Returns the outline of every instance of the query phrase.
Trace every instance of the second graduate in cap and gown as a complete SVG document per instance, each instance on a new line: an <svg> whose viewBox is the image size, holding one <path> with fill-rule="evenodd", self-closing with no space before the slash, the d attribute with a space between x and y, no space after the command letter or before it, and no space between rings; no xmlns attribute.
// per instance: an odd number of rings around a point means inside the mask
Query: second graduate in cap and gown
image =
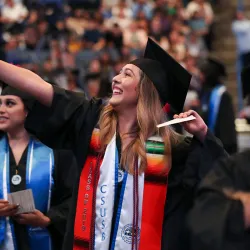
<svg viewBox="0 0 250 250"><path fill-rule="evenodd" d="M186 130L195 136L192 140L176 134L170 127L157 128L158 124L166 120L166 115L161 108L168 102L176 113L181 113L191 78L190 74L186 71L153 41L149 38L145 52L144 58L137 59L124 66L119 74L114 77L112 84L113 94L108 103L103 104L101 100L93 100L87 101L80 95L50 85L31 72L0 62L0 78L4 78L7 83L30 93L38 100L27 118L26 128L52 148L63 148L72 149L77 159L79 167L79 176L74 190L71 209L63 249L86 250L100 249L105 250L142 249L159 250L163 249L170 250L187 249L187 237L185 225L186 214L192 204L194 193L199 182L210 169L213 161L226 153L209 130L198 114L192 111L175 116L184 117L193 114L197 119L183 125ZM10 77L10 72L15 73L16 77Z"/></svg>
<svg viewBox="0 0 250 250"><path fill-rule="evenodd" d="M217 60L213 58L209 58L206 63L202 64L201 71L203 74L203 89L201 94L202 108L202 116L209 128L221 141L226 151L230 154L237 152L237 137L235 125L235 118L233 106L232 99L223 82L223 78L226 77L226 71L225 67L222 63Z"/></svg>
<svg viewBox="0 0 250 250"><path fill-rule="evenodd" d="M24 127L24 123L28 112L30 112L34 100L28 95L7 85L3 90L0 96L0 131L2 132L0 136L0 250L57 250L61 249L66 226L67 218L72 191L72 187L75 180L76 162L72 153L65 150L56 151L49 148L26 131ZM19 207L15 204L7 204L7 198L9 193L21 191L28 189L32 190L36 210L34 212L16 215Z"/></svg>
<svg viewBox="0 0 250 250"><path fill-rule="evenodd" d="M250 150L245 151L234 155L229 158L220 159L208 175L203 180L198 190L195 202L188 219L188 223L190 231L191 250L246 250L250 249L250 170L249 166L250 160ZM242 73L242 80L244 97L250 94L250 68L245 68Z"/></svg>
<svg viewBox="0 0 250 250"><path fill-rule="evenodd" d="M245 118L249 124L250 122L250 94L249 96L250 90L250 65L249 65L244 68L243 69L241 73L242 87L243 96L246 106L241 110L240 115L239 113L240 118Z"/></svg>

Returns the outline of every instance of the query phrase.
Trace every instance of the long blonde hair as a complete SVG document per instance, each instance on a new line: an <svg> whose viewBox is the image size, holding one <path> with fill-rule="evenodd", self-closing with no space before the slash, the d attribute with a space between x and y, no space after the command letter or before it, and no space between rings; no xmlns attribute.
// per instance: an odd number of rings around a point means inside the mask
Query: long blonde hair
<svg viewBox="0 0 250 250"><path fill-rule="evenodd" d="M164 142L165 148L165 159L171 164L171 143L175 143L179 140L177 134L170 128L166 126L158 130L157 125L165 121L166 117L163 110L158 93L151 80L140 70L141 78L138 87L137 119L135 131L131 131L131 134L136 134L126 148L122 152L121 159L121 163L129 173L134 174L134 163L139 157L141 161L140 162L139 173L144 172L147 166L147 162L145 146L146 140L151 136L156 135L160 135ZM116 132L118 121L116 112L110 104L107 104L103 109L101 113L99 122L100 130L100 136L101 150L104 150Z"/></svg>

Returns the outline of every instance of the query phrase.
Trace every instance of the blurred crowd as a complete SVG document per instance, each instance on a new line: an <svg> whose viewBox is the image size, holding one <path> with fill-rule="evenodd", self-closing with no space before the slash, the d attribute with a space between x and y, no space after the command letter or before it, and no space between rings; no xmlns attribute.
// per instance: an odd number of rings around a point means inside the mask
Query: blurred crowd
<svg viewBox="0 0 250 250"><path fill-rule="evenodd" d="M241 70L242 69L249 66L250 64L250 20L243 9L237 9L233 18L232 26L232 30L234 34L236 39L237 51L237 55L239 63L238 70L238 74L240 74ZM250 121L250 99L249 95L246 99L246 104L247 106L241 110L240 114L238 115L242 118L247 118L249 123ZM244 94L243 92L243 96L244 98Z"/></svg>
<svg viewBox="0 0 250 250"><path fill-rule="evenodd" d="M198 0L189 1L177 0L157 0L153 1L139 0L106 0L100 1L76 0L62 1L42 0L38 1L20 0L3 0L1 5L0 28L1 50L0 57L6 61L32 70L48 81L61 87L71 90L85 93L86 98L97 97L106 98L110 93L110 85L112 77L119 72L122 66L134 58L142 55L148 35L156 41L190 72L198 79L191 88L198 89L199 85L200 72L198 66L199 60L203 60L212 48L212 27L214 16L210 1ZM187 99L194 100L191 93Z"/></svg>

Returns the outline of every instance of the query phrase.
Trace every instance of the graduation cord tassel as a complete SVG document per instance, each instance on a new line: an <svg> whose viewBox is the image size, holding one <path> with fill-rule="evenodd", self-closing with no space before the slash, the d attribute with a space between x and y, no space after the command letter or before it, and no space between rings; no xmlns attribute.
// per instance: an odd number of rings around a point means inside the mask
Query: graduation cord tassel
<svg viewBox="0 0 250 250"><path fill-rule="evenodd" d="M99 177L100 163L101 160L103 155L100 153L99 152L97 159L96 165L94 171L94 176L93 189L93 193L92 208L95 208L96 206L96 193L98 181ZM95 213L94 211L92 215L91 226L90 244L89 248L90 250L94 250L94 248L95 242L94 244L95 239L94 234L95 236Z"/></svg>
<svg viewBox="0 0 250 250"><path fill-rule="evenodd" d="M138 161L136 158L135 163L135 171L133 177L133 219L132 238L132 250L138 250L138 236L139 230L138 225L139 207L139 200L138 181Z"/></svg>
<svg viewBox="0 0 250 250"><path fill-rule="evenodd" d="M136 201L135 199L136 203L136 221L135 219L136 225L135 225L136 230L135 233L136 233L135 237L136 243L136 250L138 249L138 240L139 232L138 223L139 217L138 219L139 215L139 192L138 175L138 159L136 162L136 173L135 177L136 183L135 188L136 186L136 197L135 195Z"/></svg>
<svg viewBox="0 0 250 250"><path fill-rule="evenodd" d="M135 215L136 211L135 206L135 181L136 183L135 178L135 173L134 171L133 180L133 219L132 234L132 250L134 250L135 238L134 240L135 228Z"/></svg>
<svg viewBox="0 0 250 250"><path fill-rule="evenodd" d="M138 159L136 162L136 177L135 175L136 183L136 250L138 249L138 242L139 230L138 226L139 214L139 190L138 175Z"/></svg>

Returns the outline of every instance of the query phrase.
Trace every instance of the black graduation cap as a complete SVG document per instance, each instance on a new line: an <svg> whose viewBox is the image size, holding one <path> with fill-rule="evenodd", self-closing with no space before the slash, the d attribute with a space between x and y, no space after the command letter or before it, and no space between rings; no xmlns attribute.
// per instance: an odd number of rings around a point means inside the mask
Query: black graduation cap
<svg viewBox="0 0 250 250"><path fill-rule="evenodd" d="M34 98L26 93L12 87L7 85L8 86L4 87L1 93L2 96L10 95L17 96L22 99L23 102L25 106L28 110L32 110L31 109L35 100Z"/></svg>
<svg viewBox="0 0 250 250"><path fill-rule="evenodd" d="M226 69L224 64L217 59L215 58L209 57L206 62L206 63L202 65L201 70L204 73L206 77L215 79L221 77L226 77L227 75Z"/></svg>
<svg viewBox="0 0 250 250"><path fill-rule="evenodd" d="M243 69L241 73L242 88L243 90L243 98L245 98L249 93L250 95L250 65L244 68Z"/></svg>
<svg viewBox="0 0 250 250"><path fill-rule="evenodd" d="M214 65L215 68L217 68L218 75L221 76L226 77L227 75L226 69L224 64L220 61L217 59L213 58L209 57L211 58L208 58L208 63L209 61L210 65Z"/></svg>
<svg viewBox="0 0 250 250"><path fill-rule="evenodd" d="M144 53L144 57L135 60L130 63L135 65L141 69L149 78L155 86L158 92L163 106L167 103L169 103L172 110L176 113L182 112L187 93L190 83L192 77L187 70L186 70L177 62L164 50L150 38L148 38L147 46Z"/></svg>

